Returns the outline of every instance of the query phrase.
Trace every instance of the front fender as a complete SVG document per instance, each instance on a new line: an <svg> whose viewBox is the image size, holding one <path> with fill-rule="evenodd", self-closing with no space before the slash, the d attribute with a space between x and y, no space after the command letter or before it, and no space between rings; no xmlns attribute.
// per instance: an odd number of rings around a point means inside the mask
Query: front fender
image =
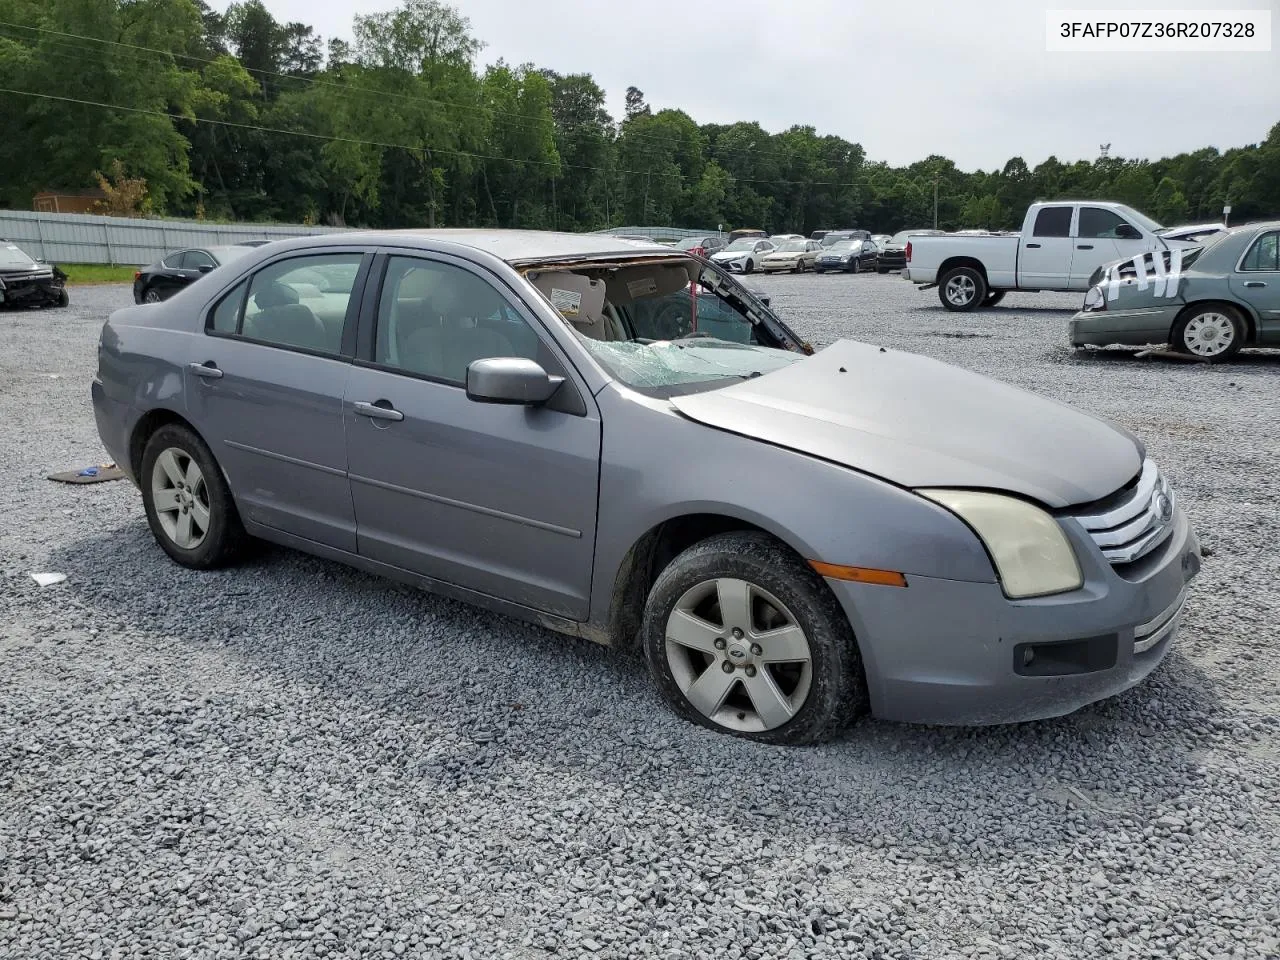
<svg viewBox="0 0 1280 960"><path fill-rule="evenodd" d="M757 526L785 542L804 559L962 581L995 582L996 577L984 548L968 527L943 508L910 492L864 473L686 419L666 401L650 399L612 384L598 395L603 425L600 502L591 620L606 623L616 578L631 548L660 523L698 513L724 516Z"/></svg>

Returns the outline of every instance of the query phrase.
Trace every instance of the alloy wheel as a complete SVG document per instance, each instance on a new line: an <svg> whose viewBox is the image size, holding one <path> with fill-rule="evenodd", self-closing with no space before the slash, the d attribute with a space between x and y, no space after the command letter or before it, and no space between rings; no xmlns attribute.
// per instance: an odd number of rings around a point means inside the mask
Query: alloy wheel
<svg viewBox="0 0 1280 960"><path fill-rule="evenodd" d="M157 519L166 536L177 546L186 550L193 550L203 542L210 528L210 509L209 494L203 473L194 458L180 447L171 447L164 449L154 463L151 479L151 492Z"/></svg>
<svg viewBox="0 0 1280 960"><path fill-rule="evenodd" d="M959 275L948 280L945 289L945 294L949 302L956 306L964 307L971 303L976 296L977 288L973 279L969 276Z"/></svg>
<svg viewBox="0 0 1280 960"><path fill-rule="evenodd" d="M782 726L793 718L807 699L812 679L812 654L807 636L792 613L773 595L747 580L720 578L700 583L682 594L667 620L665 652L670 670L682 694L694 708L717 725L744 732L761 732Z"/></svg>
<svg viewBox="0 0 1280 960"><path fill-rule="evenodd" d="M161 298L159 292L153 288L146 291L143 297L143 302L148 303L156 303L161 302Z"/></svg>

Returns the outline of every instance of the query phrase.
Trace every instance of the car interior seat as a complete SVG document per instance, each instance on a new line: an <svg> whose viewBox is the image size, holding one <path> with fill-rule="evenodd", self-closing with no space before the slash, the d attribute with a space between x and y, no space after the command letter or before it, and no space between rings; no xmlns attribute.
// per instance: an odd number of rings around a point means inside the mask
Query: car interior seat
<svg viewBox="0 0 1280 960"><path fill-rule="evenodd" d="M496 293L478 278L460 272L442 279L433 292L432 308L439 311L439 325L425 324L406 337L401 365L426 375L454 382L465 382L467 368L474 360L515 355L510 340L501 333L479 322L501 311L502 302Z"/></svg>
<svg viewBox="0 0 1280 960"><path fill-rule="evenodd" d="M340 345L340 331L336 338L308 307L300 303L298 293L283 283L273 281L253 293L253 303L259 312L245 316L243 331L246 336L272 343L326 352L338 353Z"/></svg>

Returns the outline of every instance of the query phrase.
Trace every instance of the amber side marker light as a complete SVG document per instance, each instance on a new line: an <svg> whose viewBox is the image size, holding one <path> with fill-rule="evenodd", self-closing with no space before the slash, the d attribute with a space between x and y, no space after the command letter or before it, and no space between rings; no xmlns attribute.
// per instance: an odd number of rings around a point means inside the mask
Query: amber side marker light
<svg viewBox="0 0 1280 960"><path fill-rule="evenodd" d="M811 567L823 577L845 581L883 585L906 588L908 584L905 575L899 572L872 568L832 564L814 560L809 560Z"/></svg>

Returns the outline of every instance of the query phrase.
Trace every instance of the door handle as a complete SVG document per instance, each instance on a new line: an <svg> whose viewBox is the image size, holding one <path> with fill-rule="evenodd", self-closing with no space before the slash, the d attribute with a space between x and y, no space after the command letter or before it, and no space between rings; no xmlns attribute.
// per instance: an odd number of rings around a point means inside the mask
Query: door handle
<svg viewBox="0 0 1280 960"><path fill-rule="evenodd" d="M205 379L218 379L223 377L223 371L220 370L213 361L207 361L204 363L188 363L188 370Z"/></svg>
<svg viewBox="0 0 1280 960"><path fill-rule="evenodd" d="M403 413L393 408L389 401L381 400L373 403L365 402L355 402L354 410L357 414L375 419L391 421L402 421L404 417Z"/></svg>
<svg viewBox="0 0 1280 960"><path fill-rule="evenodd" d="M1042 245L1038 243L1029 243L1025 245L1027 249L1039 249Z"/></svg>
<svg viewBox="0 0 1280 960"><path fill-rule="evenodd" d="M1244 286L1248 288L1264 288L1268 285L1263 281L1253 280L1244 282Z"/></svg>
<svg viewBox="0 0 1280 960"><path fill-rule="evenodd" d="M1093 249L1093 245L1089 245L1079 244L1076 249L1085 250L1089 250Z"/></svg>

